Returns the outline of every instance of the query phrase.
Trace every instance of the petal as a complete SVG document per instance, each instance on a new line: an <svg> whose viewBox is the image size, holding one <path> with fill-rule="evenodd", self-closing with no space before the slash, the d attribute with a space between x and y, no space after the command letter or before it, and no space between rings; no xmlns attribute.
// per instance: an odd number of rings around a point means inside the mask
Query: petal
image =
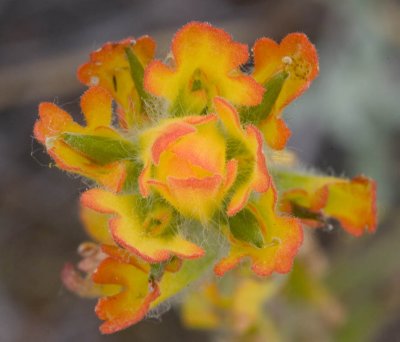
<svg viewBox="0 0 400 342"><path fill-rule="evenodd" d="M80 214L80 218L88 235L94 240L100 243L109 244L115 244L110 233L108 225L109 215L102 214L95 211L86 207L81 207Z"/></svg>
<svg viewBox="0 0 400 342"><path fill-rule="evenodd" d="M81 126L73 122L72 117L66 112L54 104L46 102L39 105L39 120L36 121L34 128L34 134L36 139L44 145L51 143L51 138L55 137L59 135L66 130L79 131Z"/></svg>
<svg viewBox="0 0 400 342"><path fill-rule="evenodd" d="M146 35L135 40L132 38L128 38L116 43L107 43L100 49L92 53L89 61L81 66L78 71L78 77L81 82L89 86L100 85L109 91L120 107L120 124L125 128L131 127L144 119L142 113L142 105L139 92L132 76L132 72L127 53L128 49L140 63L137 67L144 68L154 56L155 50L155 41Z"/></svg>
<svg viewBox="0 0 400 342"><path fill-rule="evenodd" d="M276 179L282 191L281 208L286 211L294 213L300 209L321 215L306 217L307 222L314 219L318 220L324 216L336 219L346 231L355 236L359 236L366 232L375 232L377 224L376 201L376 182L363 176L358 176L350 180L338 178L303 174L297 174L285 172L280 172L276 174ZM318 226L325 222L317 221Z"/></svg>
<svg viewBox="0 0 400 342"><path fill-rule="evenodd" d="M61 169L79 174L79 175L93 179L107 188L117 192L121 190L127 176L126 167L126 162L117 162L102 166L92 163L91 160L79 153L78 153L62 141L56 141L53 147L47 151L51 157L55 160L57 166Z"/></svg>
<svg viewBox="0 0 400 342"><path fill-rule="evenodd" d="M142 320L149 310L150 304L153 301L159 296L159 290L157 285L149 282L148 274L130 264L123 263L113 258L106 258L100 265L93 275L93 281L98 284L113 284L122 286L120 292L111 296L99 299L95 311L99 318L106 321L100 326L100 331L104 334L110 334L123 329Z"/></svg>
<svg viewBox="0 0 400 342"><path fill-rule="evenodd" d="M34 129L35 138L46 147L49 154L55 161L59 168L87 177L114 191L120 191L127 177L128 160L125 156L120 158L117 150L112 159L102 158L107 162L100 162L99 156L113 154L112 146L117 146L120 151L120 146L132 146L131 142L126 140L116 131L111 127L112 113L110 94L105 89L98 87L92 87L82 95L81 106L88 126L82 126L73 121L71 116L54 104L48 103L42 103L39 107L39 119L36 123ZM93 145L96 138L105 140L112 143Z"/></svg>
<svg viewBox="0 0 400 342"><path fill-rule="evenodd" d="M151 161L158 165L161 154L168 149L169 146L178 142L182 137L186 137L192 133L202 130L202 135L211 136L215 136L216 127L215 127L216 115L206 115L204 116L188 116L184 118L176 119L167 119L159 121L156 125L142 132L141 133L139 138L141 147L141 156L143 161ZM187 145L185 142L183 145Z"/></svg>
<svg viewBox="0 0 400 342"><path fill-rule="evenodd" d="M96 284L94 284L91 278L91 274L87 276L83 276L80 272L79 273L71 263L66 263L61 272L61 278L64 285L68 290L72 292L81 297L88 298L97 298L101 296L115 292L115 288L112 286L103 286Z"/></svg>
<svg viewBox="0 0 400 342"><path fill-rule="evenodd" d="M255 168L253 174L251 187L258 192L263 192L267 190L269 186L270 182L270 177L268 172L262 147L262 136L259 130L255 126L249 125L246 130L248 143L255 155Z"/></svg>
<svg viewBox="0 0 400 342"><path fill-rule="evenodd" d="M289 74L275 103L275 107L278 112L285 106L303 93L309 87L311 82L315 79L319 71L317 52L314 45L310 42L305 34L301 33L291 33L284 38L279 45L272 40L267 38L262 38L257 40L253 48L254 54L254 68L253 77L259 82L263 84L278 72L285 71Z"/></svg>
<svg viewBox="0 0 400 342"><path fill-rule="evenodd" d="M193 22L184 26L176 34L172 43L172 53L174 61L174 66L165 65L159 61L155 61L148 66L145 72L145 88L152 94L166 98L170 104L183 107L182 113L189 110L200 112L214 96L223 96L236 105L254 105L260 103L264 89L250 77L240 73L239 66L249 60L247 45L237 43L225 32L206 23Z"/></svg>
<svg viewBox="0 0 400 342"><path fill-rule="evenodd" d="M220 97L216 97L214 100L214 106L219 118L223 124L223 125L229 136L240 141L245 142L245 139L239 116L235 108L228 102L224 99Z"/></svg>
<svg viewBox="0 0 400 342"><path fill-rule="evenodd" d="M306 90L317 76L319 71L318 60L318 56L315 47L311 44L306 35L299 33L292 33L285 37L279 45L269 38L260 38L255 44L253 49L255 65L253 76L257 81L267 87L265 96L269 96L269 91L278 91L273 103L269 104L263 113L261 110L261 116L257 123L260 127L268 144L275 149L283 149L290 135L290 131L285 124L279 117L286 106ZM285 75L283 82L277 90L267 88L272 86L271 81L280 74Z"/></svg>
<svg viewBox="0 0 400 342"><path fill-rule="evenodd" d="M225 191L229 191L233 184L236 179L238 170L238 162L236 159L232 159L227 162L226 169L225 183L224 184Z"/></svg>
<svg viewBox="0 0 400 342"><path fill-rule="evenodd" d="M172 119L161 121L158 125L143 132L141 136L141 153L145 166L139 178L141 193L144 197L150 195L149 186L159 193L173 206L184 215L204 221L211 216L221 203L226 190L226 183L227 172L225 159L226 155L226 146L224 138L219 129L216 115L208 115L206 116L189 116L178 119ZM229 168L230 183L234 180L236 165L231 164Z"/></svg>
<svg viewBox="0 0 400 342"><path fill-rule="evenodd" d="M115 245L109 245L103 244L100 250L110 257L122 263L130 264L141 270L146 273L149 273L151 269L150 264L136 256L130 253L125 249L118 247Z"/></svg>
<svg viewBox="0 0 400 342"><path fill-rule="evenodd" d="M228 256L219 261L214 269L215 273L221 276L229 270L233 268L244 258L249 257L252 265L251 268L257 275L264 276L268 276L274 272L283 273L289 272L292 266L294 258L302 242L302 232L300 222L293 218L286 216L280 215L275 212L276 194L275 189L271 186L267 192L264 192L256 202L250 202L247 207L253 214L259 223L263 236L264 244L260 249L253 245L237 240L230 235L231 248Z"/></svg>
<svg viewBox="0 0 400 342"><path fill-rule="evenodd" d="M227 215L229 216L233 216L238 213L238 212L244 208L250 196L251 190L251 188L246 184L244 184L237 188L236 188L234 193L230 200L230 201L227 208Z"/></svg>
<svg viewBox="0 0 400 342"><path fill-rule="evenodd" d="M217 117L213 115L208 115L209 120L198 122L195 125L197 134L186 135L183 139L172 146L171 150L179 159L187 161L193 166L207 171L211 174L223 174L225 167L225 153L226 155L225 141L217 127Z"/></svg>
<svg viewBox="0 0 400 342"><path fill-rule="evenodd" d="M227 208L227 212L228 216L233 216L244 207L252 191L263 192L267 190L270 184L270 177L267 168L264 154L262 148L262 136L258 129L252 125L248 125L244 131L241 125L239 116L236 110L228 102L221 98L214 98L214 105L217 113L225 128L229 138L237 142L231 143L238 146L230 148L233 150L232 155L238 162L238 174L232 188L234 191Z"/></svg>
<svg viewBox="0 0 400 342"><path fill-rule="evenodd" d="M204 222L213 214L220 204L221 190L223 180L222 176L214 175L215 176L199 179L194 178L180 179L169 177L167 181L168 188L171 194L172 205L181 213L185 216L196 218Z"/></svg>
<svg viewBox="0 0 400 342"><path fill-rule="evenodd" d="M133 195L118 195L99 189L93 189L84 193L81 198L82 205L102 213L112 214L113 216L109 223L112 236L117 243L124 247L132 253L150 262L161 262L167 260L174 255L184 259L188 259L201 257L204 253L202 249L196 245L182 238L179 233L175 234L171 232L167 234L162 234L172 224L171 219L171 210L160 207L147 211L140 203L140 197ZM154 222L158 222L158 226L153 225ZM152 222L145 221L151 219ZM157 231L161 228L162 232Z"/></svg>
<svg viewBox="0 0 400 342"><path fill-rule="evenodd" d="M166 127L166 128L157 138L152 145L152 157L154 164L158 165L161 153L165 151L168 147L170 145L177 140L182 137L197 130L191 125L187 124L183 122L174 122Z"/></svg>
<svg viewBox="0 0 400 342"><path fill-rule="evenodd" d="M112 117L112 99L110 93L106 89L99 87L92 87L87 90L82 96L81 101L81 108L85 118L87 126L90 128L96 128L100 126L108 127L111 123Z"/></svg>
<svg viewBox="0 0 400 342"><path fill-rule="evenodd" d="M365 231L372 232L376 230L377 223L376 204L376 183L366 177L360 176L352 179L351 182L346 182L327 185L329 196L323 212L328 216L337 218L348 232L356 236L362 235ZM346 210L342 210L345 206Z"/></svg>
<svg viewBox="0 0 400 342"><path fill-rule="evenodd" d="M285 122L281 118L277 117L279 115L272 114L267 119L260 123L260 129L263 133L265 139L267 143L272 149L279 150L283 150L287 144L288 141L291 135L291 130L287 126Z"/></svg>
<svg viewBox="0 0 400 342"><path fill-rule="evenodd" d="M149 182L151 174L151 165L149 161L148 161L144 167L138 178L139 188L140 193L143 197L147 197L150 195L150 191Z"/></svg>
<svg viewBox="0 0 400 342"><path fill-rule="evenodd" d="M92 279L92 275L100 263L104 260L105 256L102 252L97 244L92 242L84 242L78 247L78 252L82 259L81 259L76 268L70 263L65 264L61 273L61 278L64 285L68 290L82 297L91 298L105 296L115 294L118 290L115 285L103 285L95 284Z"/></svg>

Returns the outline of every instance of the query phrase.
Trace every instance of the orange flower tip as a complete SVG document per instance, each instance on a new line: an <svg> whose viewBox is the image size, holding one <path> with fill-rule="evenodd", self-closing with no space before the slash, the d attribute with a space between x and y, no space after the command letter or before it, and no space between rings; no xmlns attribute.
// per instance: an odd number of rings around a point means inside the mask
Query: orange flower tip
<svg viewBox="0 0 400 342"><path fill-rule="evenodd" d="M152 158L154 163L158 166L160 156L168 147L171 144L183 136L196 131L194 127L188 124L181 122L176 122L169 125L163 134L160 135L152 145Z"/></svg>
<svg viewBox="0 0 400 342"><path fill-rule="evenodd" d="M282 55L280 62L284 65L289 66L295 63L296 57L303 59L309 63L312 67L310 74L307 75L307 79L311 81L319 74L318 54L315 47L304 33L295 32L289 34L283 38L280 44L278 44L270 38L261 38L256 41L253 48L254 53L255 65L269 65L266 63L270 63L270 58L265 59L265 56L270 56L275 53L280 52L276 55Z"/></svg>
<svg viewBox="0 0 400 342"><path fill-rule="evenodd" d="M39 118L36 122L34 126L34 135L36 139L40 142L45 145L47 138L58 136L62 132L64 128L72 122L71 116L56 105L52 103L48 102L44 102L39 104Z"/></svg>
<svg viewBox="0 0 400 342"><path fill-rule="evenodd" d="M291 259L289 263L283 265L279 265L274 269L269 267L265 268L263 265L255 264L252 265L251 270L257 275L261 277L266 277L272 275L274 272L282 274L285 274L290 272L292 268L293 264L293 259Z"/></svg>
<svg viewBox="0 0 400 342"><path fill-rule="evenodd" d="M235 215L244 208L250 196L251 189L248 189L248 191L244 193L240 200L236 202L231 201L228 206L226 212L229 217L231 217Z"/></svg>
<svg viewBox="0 0 400 342"><path fill-rule="evenodd" d="M150 169L151 166L150 163L147 163L138 177L139 191L142 196L142 197L147 198L150 194L150 190L148 186L148 182L147 181L149 177Z"/></svg>
<svg viewBox="0 0 400 342"><path fill-rule="evenodd" d="M286 39L289 43L287 44L297 44L298 47L303 49L303 52L306 60L308 60L314 66L310 75L309 76L310 81L311 81L318 76L319 72L318 54L315 45L311 43L306 34L298 32L290 34L284 38L284 42Z"/></svg>
<svg viewBox="0 0 400 342"><path fill-rule="evenodd" d="M139 322L144 319L147 313L149 312L151 303L155 300L160 296L160 291L158 286L154 283L154 287L151 293L147 296L140 309L136 311L128 310L120 314L118 318L109 320L105 322L101 325L99 329L101 333L106 335L114 333L125 329ZM103 313L102 314L102 309L98 304L95 309L96 314L100 317Z"/></svg>
<svg viewBox="0 0 400 342"><path fill-rule="evenodd" d="M119 218L112 218L109 223L110 228L113 238L118 244L126 249L133 254L148 262L153 263L158 263L167 261L174 256L184 259L195 259L204 256L205 252L202 248L193 243L187 243L191 246L190 252L185 253L181 253L178 251L172 251L165 249L157 250L151 254L147 253L148 254L144 253L127 242L118 234L119 222Z"/></svg>
<svg viewBox="0 0 400 342"><path fill-rule="evenodd" d="M168 185L172 188L184 188L199 189L208 190L212 191L216 189L221 185L223 180L222 176L218 175L213 176L200 179L195 178L179 179L171 177L167 178Z"/></svg>
<svg viewBox="0 0 400 342"><path fill-rule="evenodd" d="M150 268L149 264L148 264L144 262L135 255L131 254L128 250L112 245L102 244L101 247L101 251L113 259L118 261L122 263L130 264L134 266L144 272L148 272Z"/></svg>
<svg viewBox="0 0 400 342"><path fill-rule="evenodd" d="M286 71L289 75L283 85L281 92L276 100L275 107L278 113L287 105L309 88L310 84L317 76L319 71L318 62L318 56L314 45L310 42L305 34L301 33L293 33L286 36L279 44L268 38L262 38L256 41L254 48L254 68L253 77L259 82L264 84L270 80L273 76L279 72Z"/></svg>
<svg viewBox="0 0 400 342"><path fill-rule="evenodd" d="M224 187L226 191L230 189L236 179L238 171L238 160L234 159L232 159L228 161L226 167L226 176L225 180Z"/></svg>
<svg viewBox="0 0 400 342"><path fill-rule="evenodd" d="M102 286L116 285L119 290L118 292L113 292L99 299L95 309L96 314L100 319L106 321L100 326L100 331L105 334L109 334L121 330L142 320L150 309L150 305L160 294L158 284L149 280L149 275L148 271L145 272L134 265L111 258L108 258L103 260L92 275L93 282Z"/></svg>
<svg viewBox="0 0 400 342"><path fill-rule="evenodd" d="M235 259L233 259L227 260L229 259L223 259L218 262L214 267L214 274L220 277L224 276L226 273L233 269L245 258L243 257Z"/></svg>
<svg viewBox="0 0 400 342"><path fill-rule="evenodd" d="M163 96L163 89L159 85L160 79L166 76L170 76L172 73L171 69L159 60L154 60L149 63L144 71L143 86L146 91L157 96Z"/></svg>
<svg viewBox="0 0 400 342"><path fill-rule="evenodd" d="M357 225L349 220L342 219L343 228L349 233L357 237L362 236L365 232L374 233L377 228L377 209L376 205L377 201L377 186L376 181L367 177L362 175L354 177L350 182L354 184L358 184L363 185L368 194L369 205L366 202L366 208L369 206L369 210L368 208L365 213L366 216L363 221L365 226Z"/></svg>
<svg viewBox="0 0 400 342"><path fill-rule="evenodd" d="M114 211L109 208L105 208L105 207L98 204L97 198L101 197L104 191L105 190L103 190L99 188L95 188L91 189L86 191L87 192L82 193L80 200L82 206L85 207L89 208L101 213L108 214L112 214L113 212Z"/></svg>
<svg viewBox="0 0 400 342"><path fill-rule="evenodd" d="M213 114L206 114L208 115L194 116L189 116L184 118L184 121L189 124L194 125L199 125L208 123L217 120L217 116Z"/></svg>
<svg viewBox="0 0 400 342"><path fill-rule="evenodd" d="M117 193L121 191L122 191L123 187L128 176L128 171L126 167L121 166L121 167L120 171L118 175L119 175L116 179L116 181L114 182L109 183L108 188L112 191L116 192ZM107 182L103 185L107 186Z"/></svg>
<svg viewBox="0 0 400 342"><path fill-rule="evenodd" d="M207 36L210 41L217 42L221 46L228 50L228 49L236 52L233 54L231 64L233 68L239 65L246 63L249 57L248 46L245 44L234 42L232 38L228 33L221 29L214 27L209 22L203 22L193 21L183 26L179 31L178 29L172 41L172 49L174 56L178 57L182 55L180 50L184 49L187 37L194 37L192 38ZM182 63L178 58L177 63L178 64Z"/></svg>
<svg viewBox="0 0 400 342"><path fill-rule="evenodd" d="M130 37L117 42L108 42L98 49L90 54L90 60L79 67L77 74L78 80L82 83L88 86L96 86L100 84L101 80L99 71L103 64L112 63L112 60L120 55L122 50L123 55L124 53L124 49L128 47L133 47L141 63L145 65L154 57L156 47L156 43L151 37L144 35L137 39Z"/></svg>
<svg viewBox="0 0 400 342"><path fill-rule="evenodd" d="M39 117L42 118L47 118L53 116L64 116L65 119L70 120L70 116L62 110L56 105L54 103L48 102L43 102L39 104ZM65 115L61 115L64 114L65 113Z"/></svg>
<svg viewBox="0 0 400 342"><path fill-rule="evenodd" d="M248 199L249 199L250 194L250 190L245 196L243 196L241 201L233 206L231 202L226 210L226 214L230 217L235 216L239 211L243 209L246 204Z"/></svg>
<svg viewBox="0 0 400 342"><path fill-rule="evenodd" d="M93 86L84 92L81 98L81 103L80 101L81 108L84 113L91 111L100 107L109 107L111 112L111 107L112 97L109 91L104 88L100 86Z"/></svg>
<svg viewBox="0 0 400 342"><path fill-rule="evenodd" d="M275 116L270 116L265 121L261 122L261 129L268 145L273 149L278 151L282 150L286 147L287 143L291 136L291 131L286 124L284 120Z"/></svg>
<svg viewBox="0 0 400 342"><path fill-rule="evenodd" d="M267 168L266 161L263 150L263 140L262 135L258 128L253 125L247 125L246 129L248 136L254 137L257 142L257 155L256 159L257 167L257 178L254 185L254 190L258 192L264 192L268 190L271 181L269 173Z"/></svg>
<svg viewBox="0 0 400 342"><path fill-rule="evenodd" d="M242 259L249 259L251 263L251 268L258 276L267 276L273 273L285 273L289 272L293 264L293 260L299 249L303 240L303 233L300 221L291 217L278 214L275 210L276 204L276 192L273 186L266 192L262 193L260 197L255 201L249 203L247 208L252 212L256 220L264 237L262 246L258 247L239 241L230 236L231 248L229 254L218 262L214 269L215 274L220 276L235 267Z"/></svg>
<svg viewBox="0 0 400 342"><path fill-rule="evenodd" d="M235 128L236 126L239 130L241 127L240 119L239 115L234 106L225 99L221 97L215 97L213 100L214 106L216 110L216 111L223 121L233 121Z"/></svg>
<svg viewBox="0 0 400 342"><path fill-rule="evenodd" d="M114 333L125 329L143 320L150 309L150 304L160 296L160 292L159 287L155 284L153 284L153 288L152 290L145 299L140 308L136 310L134 308L126 310L118 314L118 317L112 318L108 320L101 325L99 329L101 333L106 335ZM106 306L108 298L104 298L105 305L102 305L102 299L100 299L95 309L96 314L100 317L107 315L103 311L103 306Z"/></svg>
<svg viewBox="0 0 400 342"><path fill-rule="evenodd" d="M174 65L170 66L158 61L154 61L147 66L144 77L144 86L147 91L157 96L164 96L172 105L182 94L181 89L185 90L183 96L188 103L189 109L191 105L200 110L197 106L207 105L208 90L216 91L218 95L227 98L236 105L246 105L250 106L259 104L262 100L264 87L256 82L252 77L242 74L238 71L239 66L247 62L249 55L247 45L235 42L230 35L221 29L214 27L207 23L192 22L179 29L173 38L171 48L174 61ZM203 81L199 91L193 91L189 89L196 74L202 75ZM193 40L197 42L196 46L192 45ZM201 104L196 102L200 100Z"/></svg>
<svg viewBox="0 0 400 342"><path fill-rule="evenodd" d="M277 150L282 150L286 147L287 143L291 136L291 131L284 121L285 120L279 119L277 119L277 129L279 133L278 134L277 138L274 143L271 144L271 147L275 148Z"/></svg>
<svg viewBox="0 0 400 342"><path fill-rule="evenodd" d="M266 90L264 87L251 77L244 75L240 76L237 76L238 81L242 82L242 83L247 85L248 89L247 99L243 99L238 105L248 106L249 107L253 107L258 105L262 102L264 94ZM238 101L235 101L235 105L236 103Z"/></svg>

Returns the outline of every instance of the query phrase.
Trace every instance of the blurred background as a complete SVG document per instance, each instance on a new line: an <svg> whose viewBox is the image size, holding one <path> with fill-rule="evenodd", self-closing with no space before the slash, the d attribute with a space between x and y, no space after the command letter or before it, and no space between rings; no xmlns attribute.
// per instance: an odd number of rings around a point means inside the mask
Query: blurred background
<svg viewBox="0 0 400 342"><path fill-rule="evenodd" d="M363 173L378 180L380 225L375 234L356 239L339 230L314 232L329 265L323 281L344 308L343 320L317 341L400 341L400 192L398 188L400 175L400 0L201 0L52 0L0 0L0 188L0 341L211 341L211 335L205 332L187 330L182 326L177 312L171 310L159 319L150 319L113 336L101 336L98 331L99 322L93 311L95 301L78 298L63 288L60 279L60 270L65 262L77 260L76 247L86 238L78 220L77 199L86 186L81 180L51 167L51 161L32 137L32 128L37 116L38 102L50 101L79 116L79 98L84 88L75 77L76 68L87 60L89 52L101 46L104 42L145 34L153 36L158 44L157 54L160 58L167 53L171 36L181 26L191 20L210 21L213 25L226 29L235 39L252 45L257 37L268 36L279 40L292 31L304 31L317 47L320 57L320 75L306 94L287 109L284 115L293 131L290 147L310 167L332 174L350 177ZM306 320L301 311L297 319L304 325L318 325L318 319ZM296 340L314 341L310 336Z"/></svg>

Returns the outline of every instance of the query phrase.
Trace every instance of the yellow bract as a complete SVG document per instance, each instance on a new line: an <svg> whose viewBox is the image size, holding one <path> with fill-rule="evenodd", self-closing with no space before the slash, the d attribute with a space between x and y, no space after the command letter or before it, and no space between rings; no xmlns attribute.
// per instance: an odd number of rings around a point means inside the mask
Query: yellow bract
<svg viewBox="0 0 400 342"><path fill-rule="evenodd" d="M138 196L132 195L118 195L99 189L92 189L83 194L81 200L82 205L100 213L112 215L109 225L110 231L113 238L118 244L147 261L154 262L161 262L167 260L174 255L184 259L201 257L204 253L202 249L193 243L186 240L177 233L169 230L173 221L172 218L173 213L171 208L160 205L153 206L150 211L142 205Z"/></svg>
<svg viewBox="0 0 400 342"><path fill-rule="evenodd" d="M200 113L206 108L210 109L212 99L216 96L222 96L236 105L242 105L251 106L260 103L264 89L252 78L242 73L239 68L240 65L246 63L249 57L247 46L233 41L227 33L208 24L204 23L193 22L186 25L177 32L172 42L172 58L171 65L167 65L159 61L152 62L147 68L145 74L145 88L152 94L166 98L169 102L171 111L177 112L181 115Z"/></svg>
<svg viewBox="0 0 400 342"><path fill-rule="evenodd" d="M256 127L252 125L248 125L245 130L242 128L238 114L234 107L224 100L220 98L214 98L214 106L218 116L221 121L226 132L231 151L229 151L237 162L237 175L233 187L233 193L227 207L227 212L228 216L233 216L244 207L252 191L263 192L267 190L270 184L270 177L268 172L262 147L262 136Z"/></svg>
<svg viewBox="0 0 400 342"><path fill-rule="evenodd" d="M253 48L254 54L254 61L255 67L252 76L260 83L266 85L272 79L280 73L285 73L286 77L274 103L269 112L264 113L264 118L260 124L260 127L268 144L275 149L283 149L285 146L290 135L290 131L280 116L284 107L300 95L307 89L318 74L319 70L318 63L318 56L315 47L311 44L306 35L299 33L293 33L288 35L278 44L274 41L268 38L262 38L257 40ZM273 90L267 87L266 93Z"/></svg>
<svg viewBox="0 0 400 342"><path fill-rule="evenodd" d="M142 149L142 157L145 167L139 179L141 194L146 197L150 194L150 188L154 188L161 195L183 215L204 221L208 220L216 209L220 207L223 197L229 184L227 180L231 178L230 170L225 159L226 151L226 146L223 138L219 132L216 124L217 118L211 115L207 116L186 117L182 119L169 119L162 122L157 126L146 131L141 135Z"/></svg>
<svg viewBox="0 0 400 342"><path fill-rule="evenodd" d="M55 161L58 167L65 170L73 172L92 179L112 190L117 191L121 189L126 177L126 169L127 165L125 161L118 161L101 165L88 156L81 153L68 144L63 137L63 134L67 133L87 135L118 140L124 139L114 130L110 127L112 118L112 99L109 93L105 89L98 87L92 87L82 97L81 102L81 106L86 122L86 126L82 126L73 121L72 117L67 113L57 106L51 103L42 103L39 108L39 120L35 123L34 132L36 139L42 143L46 148L48 153Z"/></svg>
<svg viewBox="0 0 400 342"><path fill-rule="evenodd" d="M304 222L312 226L320 226L325 224L324 217L333 218L337 220L345 230L355 236L359 236L366 232L374 232L377 226L376 211L376 185L374 181L363 176L359 176L350 180L338 178L285 172L279 172L277 176L278 183L284 191L281 198L281 209L301 217L301 212L307 210L315 214L319 214L323 217L306 215L303 219Z"/></svg>
<svg viewBox="0 0 400 342"><path fill-rule="evenodd" d="M228 271L233 268L244 258L248 257L251 262L251 269L257 274L261 276L267 276L274 272L283 273L289 272L292 266L293 260L302 242L302 230L299 221L292 217L277 214L275 210L276 200L276 190L271 186L268 191L261 194L259 199L253 202L249 202L247 206L258 222L263 238L263 244L260 248L253 245L236 239L230 234L229 237L231 248L229 254L217 263L214 269L215 273L221 276Z"/></svg>
<svg viewBox="0 0 400 342"><path fill-rule="evenodd" d="M146 314L152 301L159 296L159 291L157 285L149 282L149 277L148 273L132 265L110 257L101 262L101 263L93 275L93 281L97 284L113 284L121 286L120 291L116 294L99 299L95 309L96 313L100 319L105 320L100 329L102 333L109 334L125 328L141 320Z"/></svg>
<svg viewBox="0 0 400 342"><path fill-rule="evenodd" d="M82 65L78 71L78 77L81 82L89 86L94 86L99 85L107 89L119 105L119 120L122 127L129 128L143 122L146 118L141 97L143 93L142 85L144 80L140 80L141 84L135 84L135 80L132 76L132 66L129 61L129 56L139 63L136 66L135 73L141 68L141 74L148 63L153 59L155 51L155 42L149 36L143 36L136 40L132 38L128 38L116 43L107 43L100 49L91 53L90 57L90 61Z"/></svg>
<svg viewBox="0 0 400 342"><path fill-rule="evenodd" d="M146 198L150 193L150 186L155 189L184 216L196 218L203 222L209 220L225 199L229 199L226 211L228 216L232 216L244 207L252 191L262 192L268 188L270 179L262 150L262 136L254 126L247 126L246 130L242 129L237 111L227 102L220 98L215 98L214 103L216 115L211 114L207 116L190 116L179 119L168 119L146 131L141 136L142 148L142 158L145 166L139 179L141 192ZM196 206L191 205L196 202Z"/></svg>

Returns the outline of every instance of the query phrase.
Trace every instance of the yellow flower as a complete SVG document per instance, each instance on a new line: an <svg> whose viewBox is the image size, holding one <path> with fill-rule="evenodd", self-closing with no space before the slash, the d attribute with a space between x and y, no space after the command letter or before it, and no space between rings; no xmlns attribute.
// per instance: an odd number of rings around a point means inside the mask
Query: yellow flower
<svg viewBox="0 0 400 342"><path fill-rule="evenodd" d="M111 216L109 223L109 231L114 241L128 250L132 253L150 262L160 262L168 260L174 255L178 256L183 259L191 259L201 257L204 253L203 249L191 242L186 240L175 231L173 211L171 207L160 204L155 204L150 208L146 207L138 195L121 195L99 189L91 189L82 194L81 203L84 208L93 210L101 214L106 214Z"/></svg>
<svg viewBox="0 0 400 342"><path fill-rule="evenodd" d="M245 205L252 190L260 192L266 190L269 185L269 177L262 151L262 144L261 135L255 127L251 126L244 130L241 125L236 110L223 99L217 98L213 102L218 113L205 116L189 116L179 119L166 119L143 133L141 137L142 145L142 157L145 166L139 178L139 185L142 196L147 197L150 193L150 188L154 189L160 194L184 216L192 217L204 222L211 218L215 211L221 207L224 199L228 200L227 212L229 216L233 215Z"/></svg>
<svg viewBox="0 0 400 342"><path fill-rule="evenodd" d="M58 167L67 171L73 172L91 179L113 191L120 191L127 177L127 172L129 161L133 156L131 152L131 143L122 137L116 130L111 127L112 115L112 99L108 91L100 87L92 87L84 93L81 99L81 107L87 125L82 126L75 122L68 113L52 103L41 103L39 107L39 120L35 123L34 132L35 138L45 146L49 155L54 159ZM119 151L113 150L114 145ZM122 149L123 154L118 153ZM101 149L97 148L101 145Z"/></svg>
<svg viewBox="0 0 400 342"><path fill-rule="evenodd" d="M280 201L281 210L291 213L301 218L304 223L313 227L325 226L328 217L337 220L344 230L355 236L360 236L366 232L375 232L377 225L376 194L376 185L375 181L363 176L358 176L351 179L347 179L332 177L279 171L281 172L276 172L276 180L282 191L282 195Z"/></svg>
<svg viewBox="0 0 400 342"><path fill-rule="evenodd" d="M179 115L191 113L201 113L206 107L210 107L212 99L216 96L224 97L235 105L253 106L259 104L265 89L252 78L241 72L239 66L249 61L248 46L233 41L230 35L225 32L206 23L192 22L179 29L172 42L172 57L171 66L156 60L149 64L145 71L144 82L145 89L152 94L163 97L169 101L171 112Z"/></svg>
<svg viewBox="0 0 400 342"><path fill-rule="evenodd" d="M132 38L128 38L115 43L107 43L99 49L90 54L90 60L80 67L77 74L79 80L84 84L88 86L93 86L100 85L108 90L116 101L118 105L118 117L120 125L124 128L128 128L140 124L146 117L143 106L144 95L143 84L143 74L145 66L153 59L155 51L155 43L151 37L143 36L136 40Z"/></svg>
<svg viewBox="0 0 400 342"><path fill-rule="evenodd" d="M271 186L268 191L263 193L256 201L251 202L246 206L248 221L250 225L250 219L257 224L261 233L261 240L259 246L236 239L232 233L229 236L231 247L229 254L217 263L214 270L217 275L221 276L238 265L241 260L245 258L249 258L251 262L251 268L253 272L260 276L266 276L270 275L274 272L281 273L286 273L290 271L292 267L293 261L303 240L303 234L300 221L295 218L283 215L276 212L276 208L277 196L275 188Z"/></svg>

